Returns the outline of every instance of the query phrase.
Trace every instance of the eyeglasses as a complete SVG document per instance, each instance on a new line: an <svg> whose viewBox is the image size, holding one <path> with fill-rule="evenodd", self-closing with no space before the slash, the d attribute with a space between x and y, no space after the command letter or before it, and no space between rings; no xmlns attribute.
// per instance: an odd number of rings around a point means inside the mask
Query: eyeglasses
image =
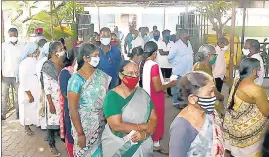
<svg viewBox="0 0 269 157"><path fill-rule="evenodd" d="M139 72L128 72L124 73L122 72L123 75L129 77L139 77Z"/></svg>

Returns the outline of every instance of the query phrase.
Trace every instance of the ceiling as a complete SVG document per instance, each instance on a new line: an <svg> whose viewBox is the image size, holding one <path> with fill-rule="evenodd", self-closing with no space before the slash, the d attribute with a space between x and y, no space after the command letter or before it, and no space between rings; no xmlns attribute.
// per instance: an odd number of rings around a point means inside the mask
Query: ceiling
<svg viewBox="0 0 269 157"><path fill-rule="evenodd" d="M186 4L192 4L196 2L194 1L200 1L198 0L151 0L79 0L76 2L86 7L172 7L179 7L186 6ZM239 8L240 5L241 7L244 5L246 6L244 7L250 8L254 7L261 8L268 8L269 4L269 2L264 0L263 1L243 0L236 0ZM215 1L213 0L203 0L206 1ZM230 2L233 0L224 0Z"/></svg>

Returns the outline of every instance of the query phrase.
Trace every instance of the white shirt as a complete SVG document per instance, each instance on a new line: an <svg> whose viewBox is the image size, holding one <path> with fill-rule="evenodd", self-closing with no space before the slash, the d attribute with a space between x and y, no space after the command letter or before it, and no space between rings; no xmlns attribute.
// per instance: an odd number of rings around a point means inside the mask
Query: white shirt
<svg viewBox="0 0 269 157"><path fill-rule="evenodd" d="M213 66L213 74L214 78L221 78L223 81L225 74L226 76L226 65L225 54L224 56L225 52L226 51L220 50L222 49L218 46L216 46L215 49L218 56L217 57L216 63Z"/></svg>
<svg viewBox="0 0 269 157"><path fill-rule="evenodd" d="M137 36L137 38L133 40L132 41L132 48L138 47L141 46L144 50L144 43L145 45L143 38L141 36ZM131 50L131 52L132 52L132 51Z"/></svg>
<svg viewBox="0 0 269 157"><path fill-rule="evenodd" d="M259 76L260 77L255 80L256 84L260 85L260 87L263 83L264 75L265 75L264 64L263 60L260 54L255 54L250 57L253 58L254 58L260 61L261 73L263 75Z"/></svg>
<svg viewBox="0 0 269 157"><path fill-rule="evenodd" d="M25 43L23 42L18 41L16 45L11 44L10 42L6 42L2 44L2 73L4 77L16 77L17 68L20 60L24 52L23 53Z"/></svg>
<svg viewBox="0 0 269 157"><path fill-rule="evenodd" d="M172 64L170 63L169 63L168 59L168 55L160 55L159 50L157 53L157 62L161 68L173 68ZM161 49L166 52L168 51L169 52L171 48L174 44L172 41L170 41L166 44L163 40L161 40L157 43L158 45L158 49Z"/></svg>

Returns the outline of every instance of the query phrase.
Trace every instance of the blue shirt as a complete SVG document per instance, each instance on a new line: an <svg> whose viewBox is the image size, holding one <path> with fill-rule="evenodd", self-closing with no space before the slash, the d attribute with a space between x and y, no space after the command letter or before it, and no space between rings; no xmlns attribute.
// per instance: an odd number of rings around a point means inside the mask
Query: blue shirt
<svg viewBox="0 0 269 157"><path fill-rule="evenodd" d="M107 74L112 77L111 83L110 84L109 89L112 89L116 87L118 79L118 75L120 68L120 67L122 60L121 54L120 50L116 47L112 45L110 49L105 55L101 47L98 48L99 52L100 61L97 67L97 68L101 70Z"/></svg>
<svg viewBox="0 0 269 157"><path fill-rule="evenodd" d="M169 52L168 59L168 60L173 66L172 71L173 75L183 76L184 75L192 71L193 63L193 52L192 47L190 42L188 40L188 47L182 40L178 40L171 48Z"/></svg>

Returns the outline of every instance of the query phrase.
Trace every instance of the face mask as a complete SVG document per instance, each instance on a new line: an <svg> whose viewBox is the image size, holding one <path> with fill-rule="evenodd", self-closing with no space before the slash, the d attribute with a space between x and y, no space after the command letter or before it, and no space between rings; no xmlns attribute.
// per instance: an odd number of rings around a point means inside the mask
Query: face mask
<svg viewBox="0 0 269 157"><path fill-rule="evenodd" d="M214 56L213 59L208 63L211 65L215 64L217 57L218 56Z"/></svg>
<svg viewBox="0 0 269 157"><path fill-rule="evenodd" d="M171 37L172 36L167 36L164 38L168 41L170 41Z"/></svg>
<svg viewBox="0 0 269 157"><path fill-rule="evenodd" d="M96 67L97 67L98 63L99 65L100 58L98 57L91 57L91 61L89 63L91 66Z"/></svg>
<svg viewBox="0 0 269 157"><path fill-rule="evenodd" d="M250 50L248 49L244 49L243 47L242 51L245 56L248 56L250 54Z"/></svg>
<svg viewBox="0 0 269 157"><path fill-rule="evenodd" d="M134 34L132 34L132 38L135 39L136 37L136 35Z"/></svg>
<svg viewBox="0 0 269 157"><path fill-rule="evenodd" d="M18 38L16 37L10 37L10 40L9 38L10 42L14 43L18 41Z"/></svg>
<svg viewBox="0 0 269 157"><path fill-rule="evenodd" d="M205 114L210 114L214 111L216 99L216 97L206 98L204 98L198 97L198 105L200 105L200 107L207 113Z"/></svg>
<svg viewBox="0 0 269 157"><path fill-rule="evenodd" d="M65 55L65 51L60 51L62 52L56 52L56 56L60 57Z"/></svg>
<svg viewBox="0 0 269 157"><path fill-rule="evenodd" d="M37 37L31 37L29 38L30 42L36 42L37 41Z"/></svg>
<svg viewBox="0 0 269 157"><path fill-rule="evenodd" d="M100 42L104 45L106 46L110 44L111 38L100 38Z"/></svg>
<svg viewBox="0 0 269 157"><path fill-rule="evenodd" d="M158 41L160 37L161 36L155 35L153 37L155 41Z"/></svg>
<svg viewBox="0 0 269 157"><path fill-rule="evenodd" d="M229 45L225 46L222 48L220 49L223 51L227 51L228 50L228 46Z"/></svg>
<svg viewBox="0 0 269 157"><path fill-rule="evenodd" d="M135 88L139 81L139 77L134 77L124 76L123 80L122 81L125 85L126 86L131 90L133 90Z"/></svg>
<svg viewBox="0 0 269 157"><path fill-rule="evenodd" d="M83 38L78 38L78 41L82 42L83 40Z"/></svg>
<svg viewBox="0 0 269 157"><path fill-rule="evenodd" d="M117 46L117 41L111 41L110 44L112 46Z"/></svg>

